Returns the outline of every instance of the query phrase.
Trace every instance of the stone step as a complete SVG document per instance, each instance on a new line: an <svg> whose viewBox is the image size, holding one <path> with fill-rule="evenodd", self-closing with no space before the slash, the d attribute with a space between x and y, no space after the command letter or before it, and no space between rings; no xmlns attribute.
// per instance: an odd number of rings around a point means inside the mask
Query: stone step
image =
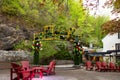
<svg viewBox="0 0 120 80"><path fill-rule="evenodd" d="M10 69L11 67L11 66L10 62L0 62L0 69Z"/></svg>

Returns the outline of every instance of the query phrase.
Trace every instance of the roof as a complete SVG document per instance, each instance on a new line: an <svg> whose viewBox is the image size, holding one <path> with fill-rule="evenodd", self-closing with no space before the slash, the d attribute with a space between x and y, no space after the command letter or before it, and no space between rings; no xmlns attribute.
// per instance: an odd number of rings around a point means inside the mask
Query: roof
<svg viewBox="0 0 120 80"><path fill-rule="evenodd" d="M107 54L111 54L113 52L120 52L120 50L109 50L106 52L99 52L87 53L87 55L92 56L105 56ZM117 55L118 55L118 54L117 53Z"/></svg>
<svg viewBox="0 0 120 80"><path fill-rule="evenodd" d="M105 56L106 53L107 55L107 52L95 52L93 53L88 53L89 56Z"/></svg>

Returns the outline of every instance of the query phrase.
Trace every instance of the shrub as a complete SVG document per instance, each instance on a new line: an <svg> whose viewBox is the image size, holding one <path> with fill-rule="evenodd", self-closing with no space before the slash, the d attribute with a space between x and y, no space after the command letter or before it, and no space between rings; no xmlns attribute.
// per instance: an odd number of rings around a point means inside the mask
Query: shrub
<svg viewBox="0 0 120 80"><path fill-rule="evenodd" d="M22 50L31 51L32 50L31 45L32 47L32 41L24 40L21 41L14 45L14 49L17 50Z"/></svg>
<svg viewBox="0 0 120 80"><path fill-rule="evenodd" d="M6 14L9 15L15 16L24 15L25 13L24 9L21 7L18 0L3 0L1 7L1 12Z"/></svg>

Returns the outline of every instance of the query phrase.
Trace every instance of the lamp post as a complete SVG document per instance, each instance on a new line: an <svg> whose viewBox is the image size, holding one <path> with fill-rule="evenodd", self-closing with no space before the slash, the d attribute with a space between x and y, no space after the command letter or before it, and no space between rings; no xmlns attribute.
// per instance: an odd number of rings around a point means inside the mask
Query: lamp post
<svg viewBox="0 0 120 80"><path fill-rule="evenodd" d="M35 38L33 42L32 49L33 47L34 53L34 58L33 63L37 65L39 64L39 53L42 46L41 43L41 41L40 41L38 36L33 37Z"/></svg>
<svg viewBox="0 0 120 80"><path fill-rule="evenodd" d="M78 64L82 63L82 48L80 42L78 38L78 36L75 37L74 48L74 65L80 65Z"/></svg>

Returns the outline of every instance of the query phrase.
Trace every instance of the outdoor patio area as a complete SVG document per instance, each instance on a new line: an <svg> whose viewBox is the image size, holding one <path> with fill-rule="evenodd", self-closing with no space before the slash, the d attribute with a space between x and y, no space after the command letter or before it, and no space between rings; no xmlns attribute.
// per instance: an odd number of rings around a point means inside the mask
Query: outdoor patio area
<svg viewBox="0 0 120 80"><path fill-rule="evenodd" d="M55 75L43 76L43 78L37 78L37 77L31 80L119 80L120 78L120 72L104 72L90 71L86 71L84 67L81 69L76 69L71 66L73 65L63 65L59 66L61 65L58 66L57 64L56 69L56 74ZM10 80L10 70L8 69L0 69L0 80Z"/></svg>

